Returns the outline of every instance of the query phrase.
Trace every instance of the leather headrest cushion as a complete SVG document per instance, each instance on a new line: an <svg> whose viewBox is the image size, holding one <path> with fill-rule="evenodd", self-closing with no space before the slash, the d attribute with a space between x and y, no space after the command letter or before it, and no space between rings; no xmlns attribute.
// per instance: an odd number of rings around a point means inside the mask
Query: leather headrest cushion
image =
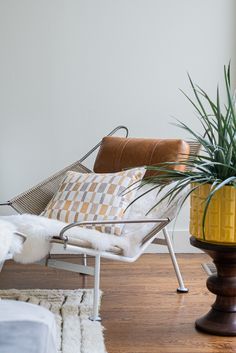
<svg viewBox="0 0 236 353"><path fill-rule="evenodd" d="M94 172L99 173L108 173L117 172L127 168L134 168L132 167L155 165L164 162L173 162L183 160L188 158L190 148L187 142L180 139L155 139L133 138L111 137L104 137L97 156L94 166ZM185 170L184 164L179 166L171 166L171 169L178 170ZM150 171L146 175L150 175Z"/></svg>

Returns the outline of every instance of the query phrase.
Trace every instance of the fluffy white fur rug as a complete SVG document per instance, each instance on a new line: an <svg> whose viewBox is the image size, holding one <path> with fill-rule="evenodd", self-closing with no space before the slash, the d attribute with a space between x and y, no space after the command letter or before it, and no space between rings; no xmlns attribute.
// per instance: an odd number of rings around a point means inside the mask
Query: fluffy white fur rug
<svg viewBox="0 0 236 353"><path fill-rule="evenodd" d="M38 261L45 257L51 250L50 239L54 236L59 235L61 229L68 224L57 220L50 219L40 216L25 214L23 215L16 215L0 217L0 261L4 259L6 255L10 250L13 254L14 261L25 263L30 263ZM138 250L140 242L147 233L153 226L153 224L139 225L141 224L129 224L124 227L122 235L118 236L99 232L95 230L82 227L76 227L67 231L66 235L78 239L89 241L94 249L107 251L112 247L116 246L123 249L124 255L129 256L134 256ZM169 207L166 202L155 208L146 217L146 214L157 201L156 194L156 189L138 200L130 207L129 219L152 218L168 218L173 219L176 213L178 200ZM23 245L15 233L15 231L25 234L27 238ZM139 190L138 195L145 191L147 188Z"/></svg>

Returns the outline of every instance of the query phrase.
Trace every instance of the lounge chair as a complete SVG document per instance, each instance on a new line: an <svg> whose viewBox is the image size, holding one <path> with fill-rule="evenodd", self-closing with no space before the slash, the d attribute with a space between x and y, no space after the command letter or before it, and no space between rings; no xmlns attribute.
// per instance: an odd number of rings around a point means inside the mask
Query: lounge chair
<svg viewBox="0 0 236 353"><path fill-rule="evenodd" d="M173 219L176 216L167 209L165 211L166 216L151 218L144 217L141 219L134 219L130 218L121 220L105 221L78 222L70 224L63 228L58 236L54 237L51 241L64 254L70 254L71 252L84 255L84 261L83 265L74 264L64 261L49 257L46 262L47 266L94 276L94 300L92 320L99 320L99 304L100 272L100 259L103 258L131 263L137 260L147 249L150 244L155 244L167 246L179 284L177 291L182 293L188 291L184 284L182 277L173 248L171 240L166 227ZM59 185L67 171L75 171L89 173L90 169L83 165L89 156L99 148L99 152L95 164L95 171L109 172L118 170L110 170L109 157L109 144L104 146L103 140L97 144L79 160L72 164L66 167L37 185L24 192L7 202L0 204L2 206L9 206L19 213L27 213L36 215L40 215L57 190ZM111 247L108 252L94 249L89 242L72 239L66 235L68 230L74 227L103 224L117 224L115 223L150 225L148 232L143 236L136 253L131 256L125 256L122 249L118 247ZM135 161L131 161L125 157L121 168L127 168L135 166L139 160L139 150L135 150ZM124 131L128 143L128 129L124 126L119 126L106 135L112 139L117 132ZM190 149L189 159L197 154L200 146L195 142L188 142ZM95 267L88 266L86 256L95 256ZM142 154L142 165L150 165L150 152L146 161ZM123 145L121 153L126 153ZM160 238L160 231L162 231L164 237ZM167 143L174 140L161 140ZM103 157L108 159L104 165ZM158 145L154 151L158 153ZM144 140L148 143L148 139ZM108 169L105 168L108 164ZM119 169L119 166L114 167Z"/></svg>

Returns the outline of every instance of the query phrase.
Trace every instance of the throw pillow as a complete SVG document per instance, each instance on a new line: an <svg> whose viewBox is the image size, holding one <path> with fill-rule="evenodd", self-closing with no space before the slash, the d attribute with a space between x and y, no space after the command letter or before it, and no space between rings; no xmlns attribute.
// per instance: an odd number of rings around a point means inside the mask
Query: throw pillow
<svg viewBox="0 0 236 353"><path fill-rule="evenodd" d="M145 173L145 168L135 168L124 171L110 174L79 173L71 171L67 172L65 177L56 193L41 215L49 218L53 218L68 223L83 221L110 220L118 220L128 215L129 207L126 211L127 206L134 199L137 189L135 184L127 193L125 189L129 187L133 184L136 183L142 179ZM110 225L111 224L94 226L94 228L102 232L120 235L124 225L120 224Z"/></svg>

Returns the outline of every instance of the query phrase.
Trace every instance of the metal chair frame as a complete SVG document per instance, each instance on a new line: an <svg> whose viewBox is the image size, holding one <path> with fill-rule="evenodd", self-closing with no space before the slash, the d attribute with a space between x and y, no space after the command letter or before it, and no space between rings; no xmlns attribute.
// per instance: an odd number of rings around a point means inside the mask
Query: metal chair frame
<svg viewBox="0 0 236 353"><path fill-rule="evenodd" d="M177 292L189 292L185 286L174 251L172 243L166 227L172 221L168 218L163 219L131 219L112 221L78 222L70 224L63 228L59 235L50 241L60 247L63 253L67 254L71 253L84 255L84 261L83 265L74 264L64 261L50 258L50 254L46 262L47 266L94 276L94 288L93 313L90 320L100 320L99 313L99 299L100 277L100 259L103 258L131 263L137 260L146 250L151 243L167 246L179 285ZM112 248L108 251L101 251L93 249L88 242L71 240L66 236L66 232L73 227L101 224L114 224L117 223L138 223L143 224L152 223L153 227L149 233L145 236L140 244L139 250L135 256L131 257L124 256L121 249L117 248ZM81 164L95 151L98 149L102 141L100 141L78 161L61 170L55 174L33 187L17 196L9 201L0 204L0 206L10 206L19 213L29 213L39 215L44 209L54 194L57 190L59 185L65 174L68 170L91 172L91 170ZM191 141L187 141L190 145L190 152L191 156L196 155L201 147L198 143ZM111 136L121 130L125 130L125 137L128 137L129 130L124 126L118 126L110 132L107 136ZM87 265L87 255L95 258L95 266L94 268ZM161 230L165 238L156 238Z"/></svg>

